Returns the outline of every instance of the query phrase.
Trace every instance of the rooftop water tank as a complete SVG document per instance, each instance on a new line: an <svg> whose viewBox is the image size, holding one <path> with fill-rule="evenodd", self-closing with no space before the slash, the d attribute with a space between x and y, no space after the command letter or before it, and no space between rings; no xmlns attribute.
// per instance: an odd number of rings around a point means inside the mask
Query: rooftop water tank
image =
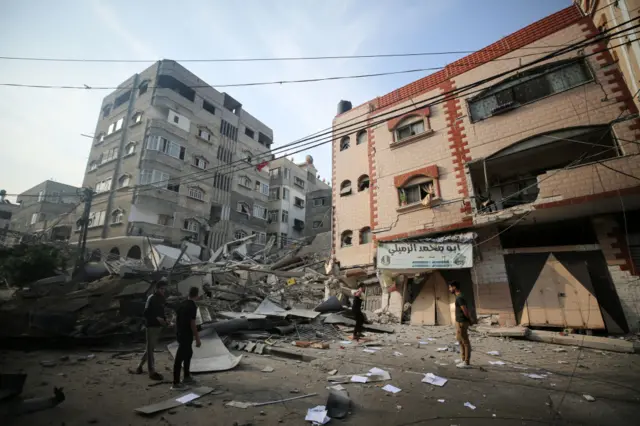
<svg viewBox="0 0 640 426"><path fill-rule="evenodd" d="M339 115L348 111L352 109L352 104L350 101L342 100L338 103L337 112L338 116Z"/></svg>

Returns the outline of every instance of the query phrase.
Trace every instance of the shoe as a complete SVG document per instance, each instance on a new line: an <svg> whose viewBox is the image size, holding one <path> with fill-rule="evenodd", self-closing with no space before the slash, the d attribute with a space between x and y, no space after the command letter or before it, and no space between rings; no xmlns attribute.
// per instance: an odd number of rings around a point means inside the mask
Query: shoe
<svg viewBox="0 0 640 426"><path fill-rule="evenodd" d="M163 380L163 376L160 374L156 372L151 372L149 375L149 376L152 380L161 381Z"/></svg>
<svg viewBox="0 0 640 426"><path fill-rule="evenodd" d="M186 385L192 386L197 385L197 381L192 377L190 376L188 376L183 379L183 384Z"/></svg>
<svg viewBox="0 0 640 426"><path fill-rule="evenodd" d="M171 387L170 389L172 390L179 391L183 391L188 389L190 388L183 383L174 384L176 383L174 383Z"/></svg>
<svg viewBox="0 0 640 426"><path fill-rule="evenodd" d="M472 367L468 364L464 362L461 362L456 365L457 368L467 369Z"/></svg>

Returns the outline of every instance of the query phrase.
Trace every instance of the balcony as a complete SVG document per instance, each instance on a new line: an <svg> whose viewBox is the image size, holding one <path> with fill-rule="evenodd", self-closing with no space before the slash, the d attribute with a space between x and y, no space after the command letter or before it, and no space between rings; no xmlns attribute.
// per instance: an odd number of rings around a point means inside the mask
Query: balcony
<svg viewBox="0 0 640 426"><path fill-rule="evenodd" d="M176 103L179 107L187 109L192 115L195 107L195 104L182 96L175 91L168 88L157 88L155 94L152 104L157 107L162 107L171 109L176 110Z"/></svg>
<svg viewBox="0 0 640 426"><path fill-rule="evenodd" d="M575 205L632 188L638 187L638 181L623 174L636 175L639 167L636 156L620 156L620 149L607 126L602 127L574 128L536 136L510 146L487 158L470 163L469 170L475 194L475 223L487 223L530 211L571 204Z"/></svg>

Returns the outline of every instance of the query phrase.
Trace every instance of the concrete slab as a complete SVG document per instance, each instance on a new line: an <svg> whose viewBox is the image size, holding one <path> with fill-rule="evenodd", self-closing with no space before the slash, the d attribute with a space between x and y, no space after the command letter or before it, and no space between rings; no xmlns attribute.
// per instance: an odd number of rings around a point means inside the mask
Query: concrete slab
<svg viewBox="0 0 640 426"><path fill-rule="evenodd" d="M616 352L629 353L635 353L634 343L622 339L582 335L569 335L563 336L555 332L535 330L530 330L527 339L535 341L581 347L605 350Z"/></svg>

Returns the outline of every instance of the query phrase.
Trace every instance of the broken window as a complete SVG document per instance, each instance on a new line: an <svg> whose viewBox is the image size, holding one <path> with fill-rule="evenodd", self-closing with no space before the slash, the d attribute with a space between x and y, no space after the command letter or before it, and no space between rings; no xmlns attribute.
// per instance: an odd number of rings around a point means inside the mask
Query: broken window
<svg viewBox="0 0 640 426"><path fill-rule="evenodd" d="M362 130L357 134L357 138L356 144L358 145L363 144L367 142L367 134L366 130Z"/></svg>
<svg viewBox="0 0 640 426"><path fill-rule="evenodd" d="M244 238L247 237L248 234L243 230L236 230L234 233L234 238L235 240L239 240Z"/></svg>
<svg viewBox="0 0 640 426"><path fill-rule="evenodd" d="M140 96L147 92L149 84L149 82L148 80L140 83L138 87L138 92L139 90L138 96Z"/></svg>
<svg viewBox="0 0 640 426"><path fill-rule="evenodd" d="M130 155L135 153L135 149L136 143L134 142L129 142L125 147L125 155Z"/></svg>
<svg viewBox="0 0 640 426"><path fill-rule="evenodd" d="M360 230L360 244L367 244L371 242L372 238L371 230L370 227L365 227Z"/></svg>
<svg viewBox="0 0 640 426"><path fill-rule="evenodd" d="M322 225L322 221L313 221L313 229L317 229L321 227Z"/></svg>
<svg viewBox="0 0 640 426"><path fill-rule="evenodd" d="M293 227L295 230L302 231L304 228L304 221L298 219L294 219L294 222Z"/></svg>
<svg viewBox="0 0 640 426"><path fill-rule="evenodd" d="M258 142L268 148L272 145L272 140L270 137L266 135L261 132L259 132L258 137Z"/></svg>
<svg viewBox="0 0 640 426"><path fill-rule="evenodd" d="M130 100L131 94L132 90L128 90L117 97L114 102L113 106L113 110L117 109L117 108Z"/></svg>
<svg viewBox="0 0 640 426"><path fill-rule="evenodd" d="M340 196L345 196L351 194L352 191L351 186L351 182L350 180L346 180L342 182L340 188Z"/></svg>
<svg viewBox="0 0 640 426"><path fill-rule="evenodd" d="M299 208L304 208L304 200L298 197L294 197L294 205Z"/></svg>
<svg viewBox="0 0 640 426"><path fill-rule="evenodd" d="M268 213L268 221L269 223L276 222L278 221L279 211L280 210L269 210Z"/></svg>
<svg viewBox="0 0 640 426"><path fill-rule="evenodd" d="M132 125L135 124L141 123L143 114L142 112L136 112L132 117Z"/></svg>
<svg viewBox="0 0 640 426"><path fill-rule="evenodd" d="M340 151L343 151L349 148L350 146L350 138L347 136L346 136L342 138L340 142Z"/></svg>
<svg viewBox="0 0 640 426"><path fill-rule="evenodd" d="M203 100L203 109L213 115L215 115L216 110L214 105L205 100Z"/></svg>
<svg viewBox="0 0 640 426"><path fill-rule="evenodd" d="M432 178L424 176L419 176L412 179L403 187L398 189L400 205L409 205L422 202L423 205L428 205L435 196L436 195L434 183Z"/></svg>
<svg viewBox="0 0 640 426"><path fill-rule="evenodd" d="M282 199L284 200L288 200L289 198L289 190L286 188L282 188Z"/></svg>
<svg viewBox="0 0 640 426"><path fill-rule="evenodd" d="M188 220L184 220L183 225L183 229L192 232L196 232L196 234L199 230L199 223L194 220L186 219Z"/></svg>
<svg viewBox="0 0 640 426"><path fill-rule="evenodd" d="M253 216L260 219L265 220L267 219L267 209L263 206L258 205L254 205L253 208Z"/></svg>
<svg viewBox="0 0 640 426"><path fill-rule="evenodd" d="M247 203L243 202L238 202L237 205L237 211L240 213L245 214L248 216L249 216L251 211L250 207Z"/></svg>
<svg viewBox="0 0 640 426"><path fill-rule="evenodd" d="M158 217L158 222L157 220L158 225L165 226L171 226L173 222L173 217L169 215L159 214Z"/></svg>
<svg viewBox="0 0 640 426"><path fill-rule="evenodd" d="M294 185L295 185L303 189L304 189L305 184L304 180L298 177L294 176Z"/></svg>
<svg viewBox="0 0 640 426"><path fill-rule="evenodd" d="M325 198L323 197L319 197L321 198L314 198L313 200L314 206L324 206L325 204Z"/></svg>
<svg viewBox="0 0 640 426"><path fill-rule="evenodd" d="M179 94L186 99L194 103L195 97L195 90L178 80L172 76L166 75L161 75L158 77L157 86L159 88L166 88L171 90Z"/></svg>
<svg viewBox="0 0 640 426"><path fill-rule="evenodd" d="M489 117L538 100L553 94L562 92L592 80L593 77L585 61L572 59L550 63L521 72L495 85L469 101L469 108L472 123Z"/></svg>
<svg viewBox="0 0 640 426"><path fill-rule="evenodd" d="M358 180L358 192L360 192L366 189L368 189L370 184L369 177L368 175L362 175Z"/></svg>
<svg viewBox="0 0 640 426"><path fill-rule="evenodd" d="M255 132L251 129L249 127L245 127L245 135L252 139L254 139L255 135Z"/></svg>
<svg viewBox="0 0 640 426"><path fill-rule="evenodd" d="M104 142L105 134L102 132L95 137L96 141L96 145L97 144Z"/></svg>
<svg viewBox="0 0 640 426"><path fill-rule="evenodd" d="M131 175L127 174L125 174L121 176L118 181L119 188L121 188L128 187L130 183L131 177Z"/></svg>
<svg viewBox="0 0 640 426"><path fill-rule="evenodd" d="M286 210L282 210L282 222L284 223L288 223L288 211Z"/></svg>
<svg viewBox="0 0 640 426"><path fill-rule="evenodd" d="M352 246L352 231L349 230L345 230L341 235L341 247L348 247Z"/></svg>
<svg viewBox="0 0 640 426"><path fill-rule="evenodd" d="M420 121L418 121L404 125L401 123L396 130L396 142L425 132L424 120L420 118ZM409 119L416 119L414 117Z"/></svg>
<svg viewBox="0 0 640 426"><path fill-rule="evenodd" d="M117 224L122 223L124 214L123 210L119 209L117 209L113 211L111 215L111 221L113 224Z"/></svg>
<svg viewBox="0 0 640 426"><path fill-rule="evenodd" d="M167 185L167 189L174 192L179 193L180 189L180 185L178 181L177 183L168 183Z"/></svg>
<svg viewBox="0 0 640 426"><path fill-rule="evenodd" d="M102 114L103 118L104 118L108 117L111 111L111 105L106 105L102 110Z"/></svg>
<svg viewBox="0 0 640 426"><path fill-rule="evenodd" d="M480 213L487 213L533 202L537 199L540 188L539 178L551 171L567 168L577 168L584 164L614 158L620 155L616 141L609 126L584 127L569 128L533 136L511 145L484 159L469 163L469 171L474 190L476 206Z"/></svg>

